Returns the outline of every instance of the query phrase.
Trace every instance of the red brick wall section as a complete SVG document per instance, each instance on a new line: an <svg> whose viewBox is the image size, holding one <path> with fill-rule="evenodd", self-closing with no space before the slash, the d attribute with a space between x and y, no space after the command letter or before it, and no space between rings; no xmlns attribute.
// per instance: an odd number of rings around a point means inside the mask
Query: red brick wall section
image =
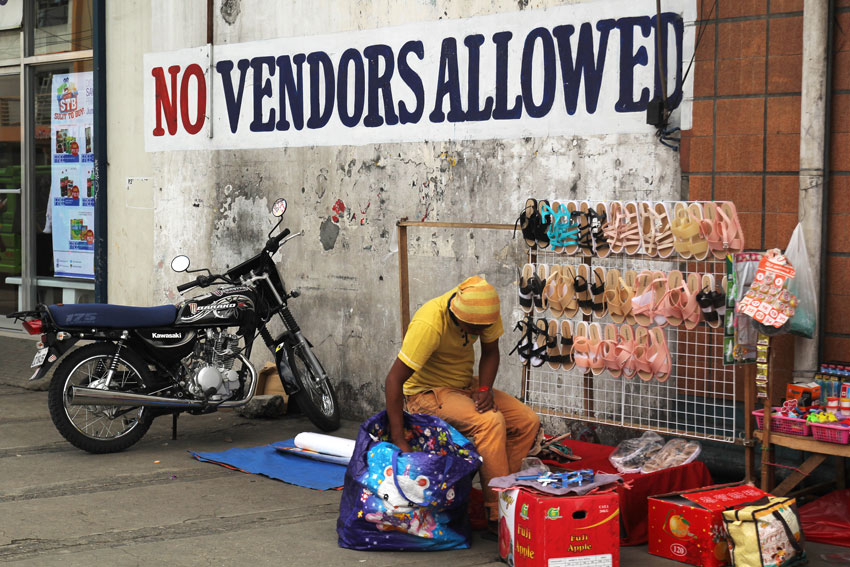
<svg viewBox="0 0 850 567"><path fill-rule="evenodd" d="M802 22L803 0L717 0L697 0L699 7L698 30L705 29L695 55L693 129L682 135L681 160L683 174L688 183L688 197L693 200L730 200L736 202L748 249L759 250L775 247L784 249L797 222L798 194L801 79L802 73ZM783 383L790 379L793 366L793 339L786 337L773 341L779 356L774 360L777 394ZM845 120L847 128L846 152L850 153L850 124ZM846 88L850 88L850 79L841 76ZM741 380L752 379L747 373L739 373ZM850 351L850 331L849 327L846 346ZM845 271L850 279L849 261ZM850 21L842 28L850 31ZM846 242L850 243L849 227ZM740 383L736 390L743 393Z"/></svg>
<svg viewBox="0 0 850 567"><path fill-rule="evenodd" d="M833 29L833 52L829 195L827 215L828 228L826 246L827 252L826 273L827 283L825 303L821 311L827 317L824 340L824 359L850 362L850 198L850 116L850 0L836 0L835 17Z"/></svg>

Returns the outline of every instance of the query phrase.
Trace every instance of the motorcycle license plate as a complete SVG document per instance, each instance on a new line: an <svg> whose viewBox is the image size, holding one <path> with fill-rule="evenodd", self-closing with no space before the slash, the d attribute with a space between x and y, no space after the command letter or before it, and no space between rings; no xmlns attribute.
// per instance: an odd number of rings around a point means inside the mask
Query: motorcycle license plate
<svg viewBox="0 0 850 567"><path fill-rule="evenodd" d="M32 362L31 368L40 367L45 360L48 352L48 348L43 348L38 350Z"/></svg>

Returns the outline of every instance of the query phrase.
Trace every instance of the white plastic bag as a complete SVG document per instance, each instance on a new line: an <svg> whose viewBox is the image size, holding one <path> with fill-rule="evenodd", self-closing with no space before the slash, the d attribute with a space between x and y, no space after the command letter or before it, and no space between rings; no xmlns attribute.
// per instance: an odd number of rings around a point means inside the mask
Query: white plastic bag
<svg viewBox="0 0 850 567"><path fill-rule="evenodd" d="M645 463L649 461L653 456L661 450L664 445L664 439L655 432L647 431L640 437L621 441L615 449L609 456L609 461L620 473L624 474L640 472Z"/></svg>
<svg viewBox="0 0 850 567"><path fill-rule="evenodd" d="M787 285L788 290L797 298L798 304L791 320L790 333L808 338L813 338L817 322L817 296L805 241L802 224L798 224L793 232L785 253L786 258L796 271L794 278Z"/></svg>

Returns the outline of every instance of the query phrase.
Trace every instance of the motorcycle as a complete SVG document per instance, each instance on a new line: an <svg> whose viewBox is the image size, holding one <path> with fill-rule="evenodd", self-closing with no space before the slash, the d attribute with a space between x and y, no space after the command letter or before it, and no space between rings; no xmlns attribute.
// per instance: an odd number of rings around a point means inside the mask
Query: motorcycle
<svg viewBox="0 0 850 567"><path fill-rule="evenodd" d="M182 412L197 415L245 405L255 396L259 375L249 360L254 341L259 335L272 353L285 392L318 428L327 432L339 428L340 420L337 397L332 384L288 307L288 300L299 296L297 289L288 292L272 258L281 246L304 232L292 234L289 228L272 237L281 224L287 201L279 198L273 205L272 214L280 219L270 232L266 244L258 254L222 274L212 274L208 269L191 270L188 256L177 256L170 265L175 272L202 273L193 280L176 287L179 292L216 285L215 289L174 305L140 307L106 304L40 305L34 310L10 313L29 334L42 336L31 367L36 369L30 380L40 380L58 359L65 357L55 371L48 390L48 405L53 423L66 440L82 450L98 454L122 451L139 441L149 429L155 417L167 414L177 415ZM273 338L266 325L277 315L286 330ZM71 351L80 340L94 341Z"/></svg>

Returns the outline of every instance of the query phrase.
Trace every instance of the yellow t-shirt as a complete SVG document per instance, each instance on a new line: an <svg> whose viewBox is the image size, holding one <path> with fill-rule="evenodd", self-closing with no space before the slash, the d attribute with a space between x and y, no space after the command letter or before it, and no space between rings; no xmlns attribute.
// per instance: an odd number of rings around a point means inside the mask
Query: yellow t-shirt
<svg viewBox="0 0 850 567"><path fill-rule="evenodd" d="M474 344L478 337L473 335L466 335L452 319L448 311L448 303L453 294L457 292L457 287L443 295L428 301L416 312L408 327L398 358L409 367L414 370L414 374L404 383L403 391L406 396L440 387L467 388L473 379L474 351ZM487 328L481 336L482 342L489 343L498 339L504 332L500 316L498 321Z"/></svg>

